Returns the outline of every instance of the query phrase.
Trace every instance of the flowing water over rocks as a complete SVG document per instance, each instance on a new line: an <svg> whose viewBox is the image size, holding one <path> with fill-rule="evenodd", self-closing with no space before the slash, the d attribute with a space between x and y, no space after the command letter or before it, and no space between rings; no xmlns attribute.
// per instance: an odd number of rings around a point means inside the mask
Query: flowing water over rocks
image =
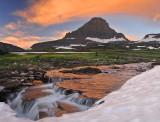
<svg viewBox="0 0 160 122"><path fill-rule="evenodd" d="M66 90L62 89L64 88L59 88L58 86L53 83L48 83L50 84L36 86L31 88L27 88L22 91L15 97L13 93L8 100L8 103L14 111L16 111L18 117L31 118L29 119L35 120L42 119L40 118L46 117L61 116L62 114L69 113L77 112L86 110L92 106L95 101L96 100L88 99L84 99L80 97L79 98L79 93L66 94Z"/></svg>

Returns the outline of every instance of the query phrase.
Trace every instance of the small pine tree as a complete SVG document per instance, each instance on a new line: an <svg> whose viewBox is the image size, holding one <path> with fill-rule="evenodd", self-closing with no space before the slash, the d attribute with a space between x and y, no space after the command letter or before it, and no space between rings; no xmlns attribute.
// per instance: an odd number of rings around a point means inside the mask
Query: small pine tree
<svg viewBox="0 0 160 122"><path fill-rule="evenodd" d="M98 56L98 52L95 52L95 56Z"/></svg>

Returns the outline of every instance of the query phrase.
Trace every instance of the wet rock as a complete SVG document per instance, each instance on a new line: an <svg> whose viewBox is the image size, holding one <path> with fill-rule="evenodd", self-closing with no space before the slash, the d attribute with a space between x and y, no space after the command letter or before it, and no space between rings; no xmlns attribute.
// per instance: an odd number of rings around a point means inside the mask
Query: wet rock
<svg viewBox="0 0 160 122"><path fill-rule="evenodd" d="M32 75L35 73L33 71L29 71L29 74Z"/></svg>
<svg viewBox="0 0 160 122"><path fill-rule="evenodd" d="M135 70L139 71L137 72L145 72L146 70L147 69L139 68Z"/></svg>
<svg viewBox="0 0 160 122"><path fill-rule="evenodd" d="M35 69L33 68L28 68L28 71L33 71Z"/></svg>
<svg viewBox="0 0 160 122"><path fill-rule="evenodd" d="M41 72L35 72L35 75L43 75L43 73Z"/></svg>
<svg viewBox="0 0 160 122"><path fill-rule="evenodd" d="M81 91L80 94L85 97L90 98L100 99L114 91L120 88L126 81L134 76L139 74L143 71L150 69L150 67L151 63L134 63L132 64L119 65L103 66L91 66L89 67L101 69L100 70L104 73L94 74L79 74L67 73L63 73L63 71L73 71L81 69L85 67L76 67L71 69L67 69L61 68L63 69L49 71L45 76L56 78L63 78L63 81L59 82L55 82L56 85L67 90L66 94L69 94L73 92ZM138 69L146 69L144 70L136 70Z"/></svg>
<svg viewBox="0 0 160 122"><path fill-rule="evenodd" d="M70 113L78 112L83 111L81 109L76 106L70 105L66 103L58 101L57 100L58 108L57 110L54 110L57 117L59 117L63 115L63 114Z"/></svg>
<svg viewBox="0 0 160 122"><path fill-rule="evenodd" d="M17 80L9 79L5 80L4 78L4 80L0 80L0 84L6 88L4 89L14 89L18 88L21 84L22 83L15 81Z"/></svg>
<svg viewBox="0 0 160 122"><path fill-rule="evenodd" d="M22 83L23 86L33 86L33 84L31 83Z"/></svg>
<svg viewBox="0 0 160 122"><path fill-rule="evenodd" d="M37 80L36 80L32 83L37 86L40 85L44 85L43 81Z"/></svg>
<svg viewBox="0 0 160 122"><path fill-rule="evenodd" d="M34 76L35 80L42 80L43 78L44 77L40 75L36 75Z"/></svg>
<svg viewBox="0 0 160 122"><path fill-rule="evenodd" d="M109 68L113 69L120 69L120 67L116 66L113 66Z"/></svg>
<svg viewBox="0 0 160 122"><path fill-rule="evenodd" d="M102 104L106 101L101 101L98 105Z"/></svg>
<svg viewBox="0 0 160 122"><path fill-rule="evenodd" d="M25 93L23 93L22 98L23 101L30 101L43 97L51 94L52 93L44 92L42 91L50 88L36 88L32 87L34 88L30 87L28 90L27 89Z"/></svg>
<svg viewBox="0 0 160 122"><path fill-rule="evenodd" d="M2 94L1 92L1 96L0 100L1 99L4 101L5 101L6 97L5 96L11 93L16 92L20 89L24 87L28 87L29 85L29 87L34 85L38 85L38 83L36 84L35 84L32 82L36 79L41 80L45 79L43 77L43 75L45 72L43 69L39 68L28 68L24 69L20 69L14 70L16 69L11 70L11 69L0 70L0 86L5 86L5 88L2 92L4 93ZM39 84L43 84L41 83L39 81ZM22 64L18 64L16 65L20 65ZM3 99L2 98L3 95L4 98ZM29 65L26 66L29 67Z"/></svg>
<svg viewBox="0 0 160 122"><path fill-rule="evenodd" d="M111 91L109 90L107 90L106 93L111 93Z"/></svg>
<svg viewBox="0 0 160 122"><path fill-rule="evenodd" d="M11 75L16 75L18 73L14 72L11 72Z"/></svg>
<svg viewBox="0 0 160 122"><path fill-rule="evenodd" d="M66 90L65 94L68 95L74 93L74 90L70 89L68 90Z"/></svg>
<svg viewBox="0 0 160 122"><path fill-rule="evenodd" d="M28 77L29 80L34 80L34 77Z"/></svg>
<svg viewBox="0 0 160 122"><path fill-rule="evenodd" d="M17 65L16 61L14 64L13 62L13 65Z"/></svg>
<svg viewBox="0 0 160 122"><path fill-rule="evenodd" d="M151 65L153 66L160 65L160 63L152 63Z"/></svg>
<svg viewBox="0 0 160 122"><path fill-rule="evenodd" d="M45 112L40 111L39 114L39 119L45 118L50 116L49 115L49 114Z"/></svg>
<svg viewBox="0 0 160 122"><path fill-rule="evenodd" d="M23 79L21 79L20 82L22 83L26 80Z"/></svg>
<svg viewBox="0 0 160 122"><path fill-rule="evenodd" d="M22 73L19 75L23 76L27 76L29 74L27 73Z"/></svg>
<svg viewBox="0 0 160 122"><path fill-rule="evenodd" d="M27 77L22 77L22 78L24 81L28 79Z"/></svg>

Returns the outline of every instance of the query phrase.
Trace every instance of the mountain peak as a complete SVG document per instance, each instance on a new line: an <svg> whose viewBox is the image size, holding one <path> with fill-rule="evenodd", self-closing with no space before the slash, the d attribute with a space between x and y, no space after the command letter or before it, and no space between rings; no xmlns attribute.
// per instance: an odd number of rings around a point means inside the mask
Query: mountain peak
<svg viewBox="0 0 160 122"><path fill-rule="evenodd" d="M112 42L119 42L130 41L121 33L117 33L114 29L110 28L108 23L103 18L99 17L94 17L89 21L83 25L83 26L72 32L67 33L63 39L53 41L40 43L39 44L35 44L30 48L35 49L53 49L51 48L60 49L73 49L88 48L98 46L98 44L102 44Z"/></svg>
<svg viewBox="0 0 160 122"><path fill-rule="evenodd" d="M104 18L98 17L95 17L91 18L92 19L88 22L104 22L108 24L106 21L107 20L102 19Z"/></svg>
<svg viewBox="0 0 160 122"><path fill-rule="evenodd" d="M99 17L93 17L91 20L75 31L71 32L72 33L67 33L65 37L63 38L81 38L86 39L88 37L94 38L105 39L118 38L120 37L121 39L121 37L125 39L126 39L124 35L120 33L117 33L114 29L110 28L108 23L103 18Z"/></svg>
<svg viewBox="0 0 160 122"><path fill-rule="evenodd" d="M93 26L94 25L95 28L107 29L108 28L108 29L112 29L109 27L109 24L106 22L107 21L100 17L94 17L88 22L85 25L88 25L88 26L90 25L90 26ZM102 30L100 30L101 32ZM103 26L104 26L104 27ZM103 27L103 28L102 28Z"/></svg>

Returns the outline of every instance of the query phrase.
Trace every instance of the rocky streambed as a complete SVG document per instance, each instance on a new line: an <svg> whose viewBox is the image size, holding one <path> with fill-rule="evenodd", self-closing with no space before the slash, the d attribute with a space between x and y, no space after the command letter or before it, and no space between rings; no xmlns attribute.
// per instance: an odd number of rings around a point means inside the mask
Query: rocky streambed
<svg viewBox="0 0 160 122"><path fill-rule="evenodd" d="M27 69L25 72L12 72L13 75L8 76L8 78L3 75L0 80L0 100L6 102L10 105L12 109L16 111L18 117L22 117L29 118L33 120L41 119L42 118L52 116L56 116L58 117L64 115L62 114L77 112L86 110L93 106L93 105L97 100L102 98L108 94L118 89L129 79L136 75L140 74L140 73L150 69L153 67L153 63L135 63L131 64L120 65L100 66L93 66L77 67L69 69L63 68L56 70L46 71L48 72L38 70L38 71L32 68ZM4 78L5 79L10 81L5 82Z"/></svg>
<svg viewBox="0 0 160 122"><path fill-rule="evenodd" d="M48 77L52 78L52 81L58 86L66 89L71 92L79 92L83 97L90 98L100 99L107 95L108 94L118 89L129 79L143 72L152 68L153 67L152 63L135 63L131 64L120 65L100 66L90 66L90 68L87 67L89 66L81 67L77 67L70 69L63 68L58 70L54 70L48 71L45 75L46 79ZM84 70L89 69L86 71Z"/></svg>

